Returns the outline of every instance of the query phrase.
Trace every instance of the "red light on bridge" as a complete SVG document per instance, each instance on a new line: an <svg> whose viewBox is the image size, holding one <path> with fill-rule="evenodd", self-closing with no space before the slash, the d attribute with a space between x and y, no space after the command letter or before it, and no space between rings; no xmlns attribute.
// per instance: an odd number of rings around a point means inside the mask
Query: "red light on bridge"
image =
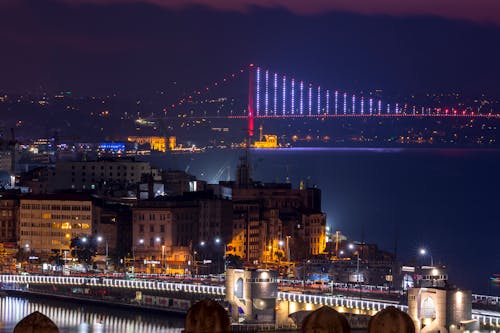
<svg viewBox="0 0 500 333"><path fill-rule="evenodd" d="M248 65L250 66L248 67L254 67L254 64L252 63Z"/></svg>

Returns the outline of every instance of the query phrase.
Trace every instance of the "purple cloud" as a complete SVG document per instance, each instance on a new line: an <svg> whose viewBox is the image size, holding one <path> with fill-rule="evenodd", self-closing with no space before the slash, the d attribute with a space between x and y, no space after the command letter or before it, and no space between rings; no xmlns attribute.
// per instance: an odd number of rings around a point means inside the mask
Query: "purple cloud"
<svg viewBox="0 0 500 333"><path fill-rule="evenodd" d="M418 15L427 15L453 19L466 20L475 22L500 24L500 1L496 0L58 0L71 4L91 4L100 5L141 2L174 9L181 9L191 5L202 5L219 10L232 11L247 11L254 6L269 8L283 8L299 15L314 15L326 13L330 11L344 11L369 15L413 16Z"/></svg>

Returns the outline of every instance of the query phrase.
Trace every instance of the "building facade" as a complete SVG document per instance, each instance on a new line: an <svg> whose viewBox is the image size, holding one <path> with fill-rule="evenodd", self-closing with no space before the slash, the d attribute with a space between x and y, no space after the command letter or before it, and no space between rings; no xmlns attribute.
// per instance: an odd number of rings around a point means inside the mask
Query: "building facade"
<svg viewBox="0 0 500 333"><path fill-rule="evenodd" d="M92 235L93 229L92 230L94 214L92 198L90 196L77 194L52 195L33 195L20 199L19 247L22 251L29 252L43 259L47 259L55 253L61 254L65 251L70 251L71 238L87 236Z"/></svg>
<svg viewBox="0 0 500 333"><path fill-rule="evenodd" d="M0 197L0 243L17 242L19 230L18 231L19 221L19 197L15 195L4 195L3 193Z"/></svg>
<svg viewBox="0 0 500 333"><path fill-rule="evenodd" d="M117 159L105 159L93 161L65 161L57 163L55 168L50 178L50 183L48 187L49 192L71 189L78 191L94 190L106 187L113 187L113 185L126 189L127 187L140 182L142 178L143 174L151 174L151 167L149 162L140 162L127 158L121 158Z"/></svg>
<svg viewBox="0 0 500 333"><path fill-rule="evenodd" d="M159 265L164 269L171 268L174 263L179 270L182 265L186 269L197 261L206 259L215 260L215 249L222 259L224 252L224 247L230 237L232 214L232 206L231 201L214 196L212 192L190 192L178 197L157 197L153 199L139 202L137 206L133 208L132 219L133 233L133 249L135 261L145 263L152 262L155 266Z"/></svg>

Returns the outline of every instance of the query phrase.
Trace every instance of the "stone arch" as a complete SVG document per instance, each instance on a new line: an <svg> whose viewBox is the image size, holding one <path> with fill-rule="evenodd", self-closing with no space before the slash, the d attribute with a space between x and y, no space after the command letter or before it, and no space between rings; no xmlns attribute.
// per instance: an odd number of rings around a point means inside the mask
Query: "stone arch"
<svg viewBox="0 0 500 333"><path fill-rule="evenodd" d="M235 284L234 293L235 297L240 298L238 299L243 299L243 296L244 282L242 277L240 277L236 280Z"/></svg>
<svg viewBox="0 0 500 333"><path fill-rule="evenodd" d="M43 314L37 311L35 311L22 319L14 328L13 333L59 333L59 330L57 326L50 318Z"/></svg>
<svg viewBox="0 0 500 333"><path fill-rule="evenodd" d="M350 333L351 330L346 317L341 314L335 310L327 306L323 306L306 316L302 323L301 333Z"/></svg>
<svg viewBox="0 0 500 333"><path fill-rule="evenodd" d="M205 299L196 303L188 310L185 321L185 333L230 333L230 323L227 311L223 307L213 300Z"/></svg>
<svg viewBox="0 0 500 333"><path fill-rule="evenodd" d="M435 319L436 317L436 305L434 300L432 297L428 296L422 300L420 317L423 318Z"/></svg>
<svg viewBox="0 0 500 333"><path fill-rule="evenodd" d="M392 306L390 306L380 311L374 316L370 320L368 326L368 333L415 333L415 326L412 320L409 315L403 312Z"/></svg>

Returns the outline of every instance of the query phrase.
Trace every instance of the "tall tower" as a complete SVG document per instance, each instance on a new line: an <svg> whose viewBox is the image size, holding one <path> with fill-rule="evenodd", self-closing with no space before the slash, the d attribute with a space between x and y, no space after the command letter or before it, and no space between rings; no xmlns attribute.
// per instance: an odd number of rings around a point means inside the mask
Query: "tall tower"
<svg viewBox="0 0 500 333"><path fill-rule="evenodd" d="M250 173L251 173L248 155L248 147L247 147L245 152L245 156L241 157L240 158L240 163L237 168L237 186L240 188L247 188L250 186L251 182L251 177Z"/></svg>
<svg viewBox="0 0 500 333"><path fill-rule="evenodd" d="M250 64L248 73L249 73L248 99L248 137L252 137L254 133L254 128L255 106L255 68L253 64Z"/></svg>

